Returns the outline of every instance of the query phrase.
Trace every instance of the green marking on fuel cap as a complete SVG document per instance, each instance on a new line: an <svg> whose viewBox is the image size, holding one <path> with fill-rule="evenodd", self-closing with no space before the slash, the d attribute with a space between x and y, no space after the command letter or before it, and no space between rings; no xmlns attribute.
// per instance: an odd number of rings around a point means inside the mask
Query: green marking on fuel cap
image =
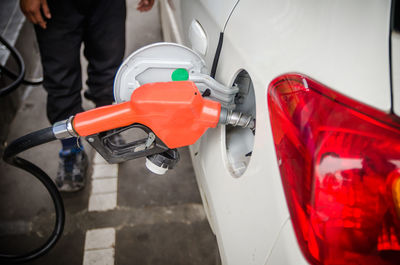
<svg viewBox="0 0 400 265"><path fill-rule="evenodd" d="M173 72L171 77L172 79L172 81L185 81L189 79L189 75L187 70L183 68L178 68Z"/></svg>

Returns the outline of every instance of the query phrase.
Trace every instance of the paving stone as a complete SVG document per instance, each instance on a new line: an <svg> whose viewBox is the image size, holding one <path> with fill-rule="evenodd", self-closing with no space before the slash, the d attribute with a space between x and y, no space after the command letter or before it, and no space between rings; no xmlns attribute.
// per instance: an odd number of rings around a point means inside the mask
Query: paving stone
<svg viewBox="0 0 400 265"><path fill-rule="evenodd" d="M200 222L196 222L189 225L182 223L156 224L150 225L140 225L132 227L126 227L117 231L116 260L116 264L164 265L213 265L220 264L219 256L215 238L206 220Z"/></svg>
<svg viewBox="0 0 400 265"><path fill-rule="evenodd" d="M118 178L105 178L103 179L93 179L92 182L92 195L102 193L108 193L117 192L117 186Z"/></svg>
<svg viewBox="0 0 400 265"><path fill-rule="evenodd" d="M115 245L115 237L116 233L114 228L100 228L102 229L97 229L89 230L86 232L85 245L85 250L92 250L109 248L113 248Z"/></svg>
<svg viewBox="0 0 400 265"><path fill-rule="evenodd" d="M118 175L118 164L100 164L96 165L97 164L93 165L93 172L92 177L93 179L100 178L117 177Z"/></svg>
<svg viewBox="0 0 400 265"><path fill-rule="evenodd" d="M106 211L114 209L117 205L117 193L107 193L103 194L94 194L90 196L89 200L89 204L88 211Z"/></svg>
<svg viewBox="0 0 400 265"><path fill-rule="evenodd" d="M109 248L111 249L103 249L97 250L85 251L84 256L84 260L83 265L114 265L114 258L115 252L113 248Z"/></svg>

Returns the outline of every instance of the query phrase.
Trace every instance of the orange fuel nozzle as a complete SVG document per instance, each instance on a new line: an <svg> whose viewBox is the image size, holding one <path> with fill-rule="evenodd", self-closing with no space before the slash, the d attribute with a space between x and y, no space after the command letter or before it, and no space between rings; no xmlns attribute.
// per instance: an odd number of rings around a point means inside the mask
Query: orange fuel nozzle
<svg viewBox="0 0 400 265"><path fill-rule="evenodd" d="M197 141L208 128L216 127L220 119L221 107L220 103L203 98L194 83L190 81L175 81L173 82L163 82L146 84L138 88L132 93L130 101L118 104L98 108L77 114L74 118L72 123L74 131L80 136L86 136L126 126L137 123L147 126L170 148L176 148L193 144Z"/></svg>

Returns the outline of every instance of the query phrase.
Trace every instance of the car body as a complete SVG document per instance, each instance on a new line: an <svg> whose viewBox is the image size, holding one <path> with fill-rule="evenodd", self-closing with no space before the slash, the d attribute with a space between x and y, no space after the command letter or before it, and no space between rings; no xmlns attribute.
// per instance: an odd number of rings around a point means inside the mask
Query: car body
<svg viewBox="0 0 400 265"><path fill-rule="evenodd" d="M288 73L300 73L345 97L372 108L380 113L399 114L400 97L391 97L399 89L398 75L392 76L390 56L393 48L392 58L397 57L392 67L399 70L398 47L398 34L391 33L391 22L392 2L368 0L362 1L325 1L308 0L298 1L288 0L278 1L222 0L218 1L204 0L160 0L164 37L166 41L177 42L195 50L203 57L211 74L216 65L215 79L227 86L247 81L246 89L252 90L246 95L252 98L242 109L255 115L257 124L254 136L222 126L209 130L197 143L190 147L190 151L201 194L210 225L216 235L223 264L301 264L318 262L306 257L298 242L288 206L277 157L268 100L271 83L278 77ZM250 154L250 158L238 159L235 153ZM392 46L388 45L392 36ZM218 54L218 44L222 48Z"/></svg>

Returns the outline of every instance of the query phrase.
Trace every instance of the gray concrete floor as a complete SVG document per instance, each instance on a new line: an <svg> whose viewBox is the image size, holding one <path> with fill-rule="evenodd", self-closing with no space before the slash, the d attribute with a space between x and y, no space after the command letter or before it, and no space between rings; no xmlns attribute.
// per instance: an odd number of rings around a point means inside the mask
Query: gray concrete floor
<svg viewBox="0 0 400 265"><path fill-rule="evenodd" d="M210 229L203 210L187 148L180 149L181 160L175 169L162 176L151 175L144 165L144 158L121 163L119 167L117 208L106 212L88 212L88 203L91 187L90 180L83 191L71 194L63 194L66 211L66 224L63 237L49 254L29 264L82 264L83 260L85 234L87 230L108 227L115 227L116 231L115 264L220 264L215 238ZM0 253L20 253L35 248L45 241L52 229L54 220L53 207L45 189L31 176L0 161ZM137 1L127 1L128 7L127 34L127 55L146 44L162 40L159 16L157 6L149 13L140 13L135 10ZM11 126L9 141L33 131L49 126L45 113L45 104L46 94L41 86L33 89L21 107ZM53 178L56 173L60 144L56 141L24 152L21 156L40 166ZM85 144L87 151L92 158L95 151ZM90 103L84 105L90 108Z"/></svg>

